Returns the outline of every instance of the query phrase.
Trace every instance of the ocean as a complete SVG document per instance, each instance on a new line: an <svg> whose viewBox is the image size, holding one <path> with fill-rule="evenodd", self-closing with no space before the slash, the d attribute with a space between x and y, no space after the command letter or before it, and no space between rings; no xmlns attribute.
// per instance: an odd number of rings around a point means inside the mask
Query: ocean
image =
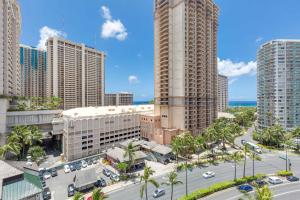
<svg viewBox="0 0 300 200"><path fill-rule="evenodd" d="M256 107L257 103L256 101L229 101L229 107ZM134 105L150 104L149 103L149 101L134 101Z"/></svg>

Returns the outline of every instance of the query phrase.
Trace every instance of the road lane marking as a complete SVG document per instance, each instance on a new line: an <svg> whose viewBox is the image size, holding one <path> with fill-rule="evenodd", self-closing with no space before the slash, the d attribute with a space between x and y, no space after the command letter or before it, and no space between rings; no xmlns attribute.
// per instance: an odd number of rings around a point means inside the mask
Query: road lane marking
<svg viewBox="0 0 300 200"><path fill-rule="evenodd" d="M300 189L296 190L294 190L282 193L281 193L273 196L276 197L283 196L284 195L297 192L300 192Z"/></svg>

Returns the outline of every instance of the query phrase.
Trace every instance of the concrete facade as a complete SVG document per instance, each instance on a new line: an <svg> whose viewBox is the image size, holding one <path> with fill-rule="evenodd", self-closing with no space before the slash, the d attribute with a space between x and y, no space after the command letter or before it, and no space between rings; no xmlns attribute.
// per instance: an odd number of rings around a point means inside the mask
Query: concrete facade
<svg viewBox="0 0 300 200"><path fill-rule="evenodd" d="M116 106L98 107L78 108L64 111L62 115L64 127L63 130L63 153L66 160L70 161L96 154L122 141L133 138L140 138L140 115L148 113L153 113L154 105L140 105L138 106Z"/></svg>
<svg viewBox="0 0 300 200"><path fill-rule="evenodd" d="M188 130L194 134L198 134L205 130L217 117L217 38L218 16L218 9L212 0L154 0L155 9L154 14L154 80L155 85L154 89L155 99L155 115L161 117L161 130L162 138L171 138L175 131Z"/></svg>
<svg viewBox="0 0 300 200"><path fill-rule="evenodd" d="M228 107L228 78L225 76L219 74L218 77L218 112L224 112Z"/></svg>
<svg viewBox="0 0 300 200"><path fill-rule="evenodd" d="M63 101L62 109L70 109L79 107L98 106L104 106L104 93L105 83L104 76L105 54L93 48L88 47L83 44L78 44L59 38L48 38L47 45L47 97L55 96L60 97Z"/></svg>
<svg viewBox="0 0 300 200"><path fill-rule="evenodd" d="M20 70L19 47L19 39L21 28L21 17L20 8L17 0L0 0L0 95L9 96L20 96L21 92L20 77Z"/></svg>
<svg viewBox="0 0 300 200"><path fill-rule="evenodd" d="M132 105L133 103L133 93L122 92L120 93L106 93L105 96L105 106L117 106Z"/></svg>
<svg viewBox="0 0 300 200"><path fill-rule="evenodd" d="M262 45L259 49L257 57L257 94L258 126L259 129L263 129L271 126L278 122L280 124L286 129L289 130L300 126L300 40L273 40Z"/></svg>
<svg viewBox="0 0 300 200"><path fill-rule="evenodd" d="M47 66L47 60L46 51L40 50L34 47L27 46L21 44L20 47L20 55L21 77L21 96L32 98L32 97L45 99L46 97L46 92L47 86L46 88L47 78L46 74Z"/></svg>

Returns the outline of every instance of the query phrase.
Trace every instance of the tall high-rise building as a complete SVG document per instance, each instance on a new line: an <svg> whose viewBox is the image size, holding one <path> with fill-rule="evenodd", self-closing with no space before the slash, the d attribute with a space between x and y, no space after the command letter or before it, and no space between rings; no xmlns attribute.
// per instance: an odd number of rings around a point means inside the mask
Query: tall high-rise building
<svg viewBox="0 0 300 200"><path fill-rule="evenodd" d="M46 74L47 66L47 60L46 51L37 49L37 48L24 45L20 45L20 54L21 76L21 96L29 97L46 98L46 88L47 78Z"/></svg>
<svg viewBox="0 0 300 200"><path fill-rule="evenodd" d="M217 35L218 21L218 8L212 0L154 0L154 13L155 17L154 22L154 54L155 98L155 115L161 116L161 128L167 134L167 130L188 130L195 134L199 134L213 122L217 116Z"/></svg>
<svg viewBox="0 0 300 200"><path fill-rule="evenodd" d="M79 44L59 38L58 37L48 38L47 45L47 97L54 96L60 97L63 101L63 109L69 109L78 107L99 106L104 106L104 76L105 54L93 48L85 46L84 44Z"/></svg>
<svg viewBox="0 0 300 200"><path fill-rule="evenodd" d="M261 46L258 52L257 59L258 65L257 74L257 78L258 124L259 129L267 128L277 123L281 124L286 130L300 126L300 40L274 40L266 43Z"/></svg>
<svg viewBox="0 0 300 200"><path fill-rule="evenodd" d="M218 77L218 109L219 112L224 112L228 107L228 78L225 76L219 74Z"/></svg>
<svg viewBox="0 0 300 200"><path fill-rule="evenodd" d="M21 21L20 8L17 0L0 0L0 95L11 96L18 96L21 94L20 77L20 69L19 46L19 37L21 29Z"/></svg>
<svg viewBox="0 0 300 200"><path fill-rule="evenodd" d="M133 93L123 92L119 92L121 93L106 93L105 96L105 106L119 106L132 105L133 103Z"/></svg>

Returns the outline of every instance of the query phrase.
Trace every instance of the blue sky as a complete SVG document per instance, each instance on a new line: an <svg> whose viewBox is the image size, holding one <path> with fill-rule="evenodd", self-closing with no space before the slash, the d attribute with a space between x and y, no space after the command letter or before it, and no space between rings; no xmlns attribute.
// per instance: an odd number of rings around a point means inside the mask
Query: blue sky
<svg viewBox="0 0 300 200"><path fill-rule="evenodd" d="M22 23L21 43L29 45L42 47L43 41L50 35L62 35L70 40L92 46L107 53L106 66L106 92L129 91L135 93L135 100L147 100L153 98L153 0L19 0L21 5ZM220 73L230 76L229 95L230 100L256 100L256 79L255 75L256 69L256 51L261 44L271 39L286 38L300 38L300 14L299 10L300 0L215 0L220 9L218 40L218 52Z"/></svg>

